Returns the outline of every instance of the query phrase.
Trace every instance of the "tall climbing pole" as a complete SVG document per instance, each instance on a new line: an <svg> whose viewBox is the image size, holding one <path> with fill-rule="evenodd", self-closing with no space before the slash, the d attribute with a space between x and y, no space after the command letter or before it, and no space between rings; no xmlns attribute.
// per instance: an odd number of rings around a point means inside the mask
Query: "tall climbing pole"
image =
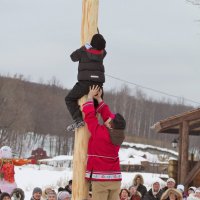
<svg viewBox="0 0 200 200"><path fill-rule="evenodd" d="M90 136L86 125L85 126L78 129L76 129L75 134L74 153L73 158L73 172L72 193L72 200L80 200L87 199L88 197L88 183L85 179L85 175L87 160L87 155L88 141ZM96 32L97 34L98 14L99 0L82 0L82 14L81 35L81 45L83 45L87 42L90 42L92 37ZM79 102L80 108L82 104L86 102L87 98L87 96L83 96L79 101Z"/></svg>

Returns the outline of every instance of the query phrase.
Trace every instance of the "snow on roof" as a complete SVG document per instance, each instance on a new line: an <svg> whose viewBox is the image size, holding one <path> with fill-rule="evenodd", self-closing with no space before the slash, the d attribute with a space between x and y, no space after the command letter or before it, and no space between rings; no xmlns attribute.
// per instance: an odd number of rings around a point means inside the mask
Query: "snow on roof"
<svg viewBox="0 0 200 200"><path fill-rule="evenodd" d="M121 165L141 165L141 161L146 161L148 160L144 158L139 156L135 156L128 158L120 162Z"/></svg>

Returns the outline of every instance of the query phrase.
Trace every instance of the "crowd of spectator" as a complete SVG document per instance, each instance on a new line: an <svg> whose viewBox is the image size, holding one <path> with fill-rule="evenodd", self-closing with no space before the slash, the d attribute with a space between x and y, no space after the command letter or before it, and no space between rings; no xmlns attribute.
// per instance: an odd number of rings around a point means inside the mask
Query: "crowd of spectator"
<svg viewBox="0 0 200 200"><path fill-rule="evenodd" d="M161 179L157 178L152 179L152 184L148 189L144 184L144 180L142 174L136 174L133 180L132 185L127 188L121 188L119 195L119 199L115 200L200 200L200 187L191 186L186 188L181 184L177 184L173 178L168 178L166 182L166 186L162 187L161 184ZM32 196L30 200L71 200L72 196L72 180L70 180L67 186L63 187L59 187L57 191L56 191L50 187L48 187L43 190L39 187L35 187L32 192ZM23 190L17 187L11 194L4 192L0 192L0 200L25 200L25 195ZM92 191L90 191L88 195L88 200L92 200Z"/></svg>

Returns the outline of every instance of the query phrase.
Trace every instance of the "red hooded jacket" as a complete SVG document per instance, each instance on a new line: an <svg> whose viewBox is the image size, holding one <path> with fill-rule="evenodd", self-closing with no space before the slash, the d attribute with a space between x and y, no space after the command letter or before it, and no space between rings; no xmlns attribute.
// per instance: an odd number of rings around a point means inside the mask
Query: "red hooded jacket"
<svg viewBox="0 0 200 200"><path fill-rule="evenodd" d="M108 106L102 101L99 105L96 111L93 104L93 101L87 101L83 106L83 111L85 115L84 120L86 123L91 136L88 143L88 155L87 168L85 178L95 181L121 181L122 178L120 169L119 158L118 154L120 146L112 144L110 137L108 128L104 125L99 124L98 119L96 116L96 112L100 113L102 118L104 122L110 117L114 117L110 110Z"/></svg>

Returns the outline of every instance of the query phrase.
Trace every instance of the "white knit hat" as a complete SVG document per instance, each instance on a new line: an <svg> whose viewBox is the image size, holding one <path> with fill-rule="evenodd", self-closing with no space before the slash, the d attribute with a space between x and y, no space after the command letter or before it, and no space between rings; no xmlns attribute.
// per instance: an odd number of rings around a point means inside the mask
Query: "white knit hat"
<svg viewBox="0 0 200 200"><path fill-rule="evenodd" d="M66 191L60 191L57 196L58 200L63 200L68 197L71 197L69 193Z"/></svg>
<svg viewBox="0 0 200 200"><path fill-rule="evenodd" d="M184 185L180 184L178 186L177 184L177 189L181 191L182 192L184 192Z"/></svg>

